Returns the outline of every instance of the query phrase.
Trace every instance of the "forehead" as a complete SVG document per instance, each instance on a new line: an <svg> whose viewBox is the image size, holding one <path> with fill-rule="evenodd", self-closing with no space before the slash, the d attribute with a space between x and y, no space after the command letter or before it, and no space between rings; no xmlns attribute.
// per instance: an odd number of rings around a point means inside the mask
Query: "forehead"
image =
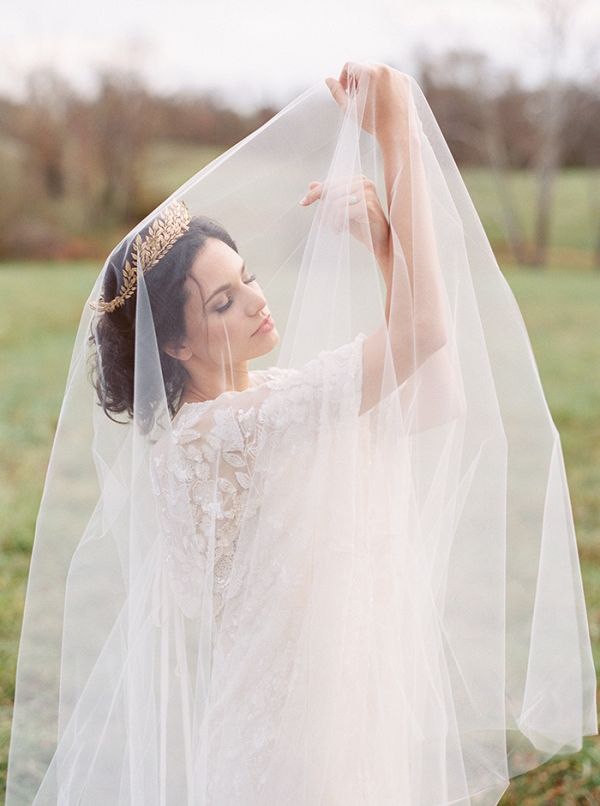
<svg viewBox="0 0 600 806"><path fill-rule="evenodd" d="M222 241L215 238L209 238L194 260L190 274L200 285L207 296L211 295L217 288L238 278L243 264L243 259L238 253Z"/></svg>

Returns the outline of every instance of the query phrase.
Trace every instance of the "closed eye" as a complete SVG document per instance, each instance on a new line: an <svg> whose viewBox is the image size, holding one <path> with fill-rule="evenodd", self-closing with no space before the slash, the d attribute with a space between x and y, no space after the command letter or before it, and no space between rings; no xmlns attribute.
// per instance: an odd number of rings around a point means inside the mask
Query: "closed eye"
<svg viewBox="0 0 600 806"><path fill-rule="evenodd" d="M215 308L215 312L222 313L229 309L233 302L233 296L228 293L227 302L222 305ZM256 275L252 275L245 279L241 281L247 285L252 283L256 281ZM224 291L226 287L219 289L214 293L219 293L219 291ZM245 262L242 267L242 272L245 272Z"/></svg>
<svg viewBox="0 0 600 806"><path fill-rule="evenodd" d="M220 306L215 309L218 313L222 313L228 309L232 304L233 302L233 297L229 295L227 301L224 305Z"/></svg>

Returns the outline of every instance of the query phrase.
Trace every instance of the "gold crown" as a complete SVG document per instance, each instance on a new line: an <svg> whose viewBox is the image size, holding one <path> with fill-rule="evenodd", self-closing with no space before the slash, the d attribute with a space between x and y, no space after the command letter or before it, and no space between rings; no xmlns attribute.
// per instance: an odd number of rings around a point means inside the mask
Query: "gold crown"
<svg viewBox="0 0 600 806"><path fill-rule="evenodd" d="M137 286L138 266L145 273L155 266L167 253L181 236L187 231L193 218L184 202L174 201L157 217L150 227L145 238L138 234L131 247L131 262L127 259L123 273L122 283L117 295L111 300L107 302L101 296L97 302L92 302L91 306L99 311L109 313L124 304L126 300L133 296Z"/></svg>

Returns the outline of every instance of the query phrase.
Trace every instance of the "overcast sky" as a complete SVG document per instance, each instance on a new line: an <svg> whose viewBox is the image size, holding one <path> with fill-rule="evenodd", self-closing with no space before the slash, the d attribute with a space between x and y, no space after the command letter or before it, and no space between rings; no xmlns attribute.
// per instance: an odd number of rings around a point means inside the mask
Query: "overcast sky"
<svg viewBox="0 0 600 806"><path fill-rule="evenodd" d="M414 55L420 48L436 53L455 46L486 51L500 66L518 69L531 81L543 72L543 37L538 4L557 0L339 0L0 0L0 92L21 93L24 74L34 66L54 67L82 89L91 90L99 70L137 68L155 88L164 91L209 89L221 92L227 99L249 104L285 101L329 74L337 74L346 59L386 61L408 71L414 70ZM593 44L600 42L600 0L562 0L579 4L570 37L571 47L565 66L572 72L580 72Z"/></svg>

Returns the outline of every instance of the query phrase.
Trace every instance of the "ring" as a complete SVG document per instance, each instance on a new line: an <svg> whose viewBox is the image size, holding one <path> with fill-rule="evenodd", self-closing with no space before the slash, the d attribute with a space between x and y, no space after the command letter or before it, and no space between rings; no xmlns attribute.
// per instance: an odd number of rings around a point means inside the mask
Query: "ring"
<svg viewBox="0 0 600 806"><path fill-rule="evenodd" d="M350 195L348 199L350 205L353 205L357 203L358 201L358 199L356 195Z"/></svg>

